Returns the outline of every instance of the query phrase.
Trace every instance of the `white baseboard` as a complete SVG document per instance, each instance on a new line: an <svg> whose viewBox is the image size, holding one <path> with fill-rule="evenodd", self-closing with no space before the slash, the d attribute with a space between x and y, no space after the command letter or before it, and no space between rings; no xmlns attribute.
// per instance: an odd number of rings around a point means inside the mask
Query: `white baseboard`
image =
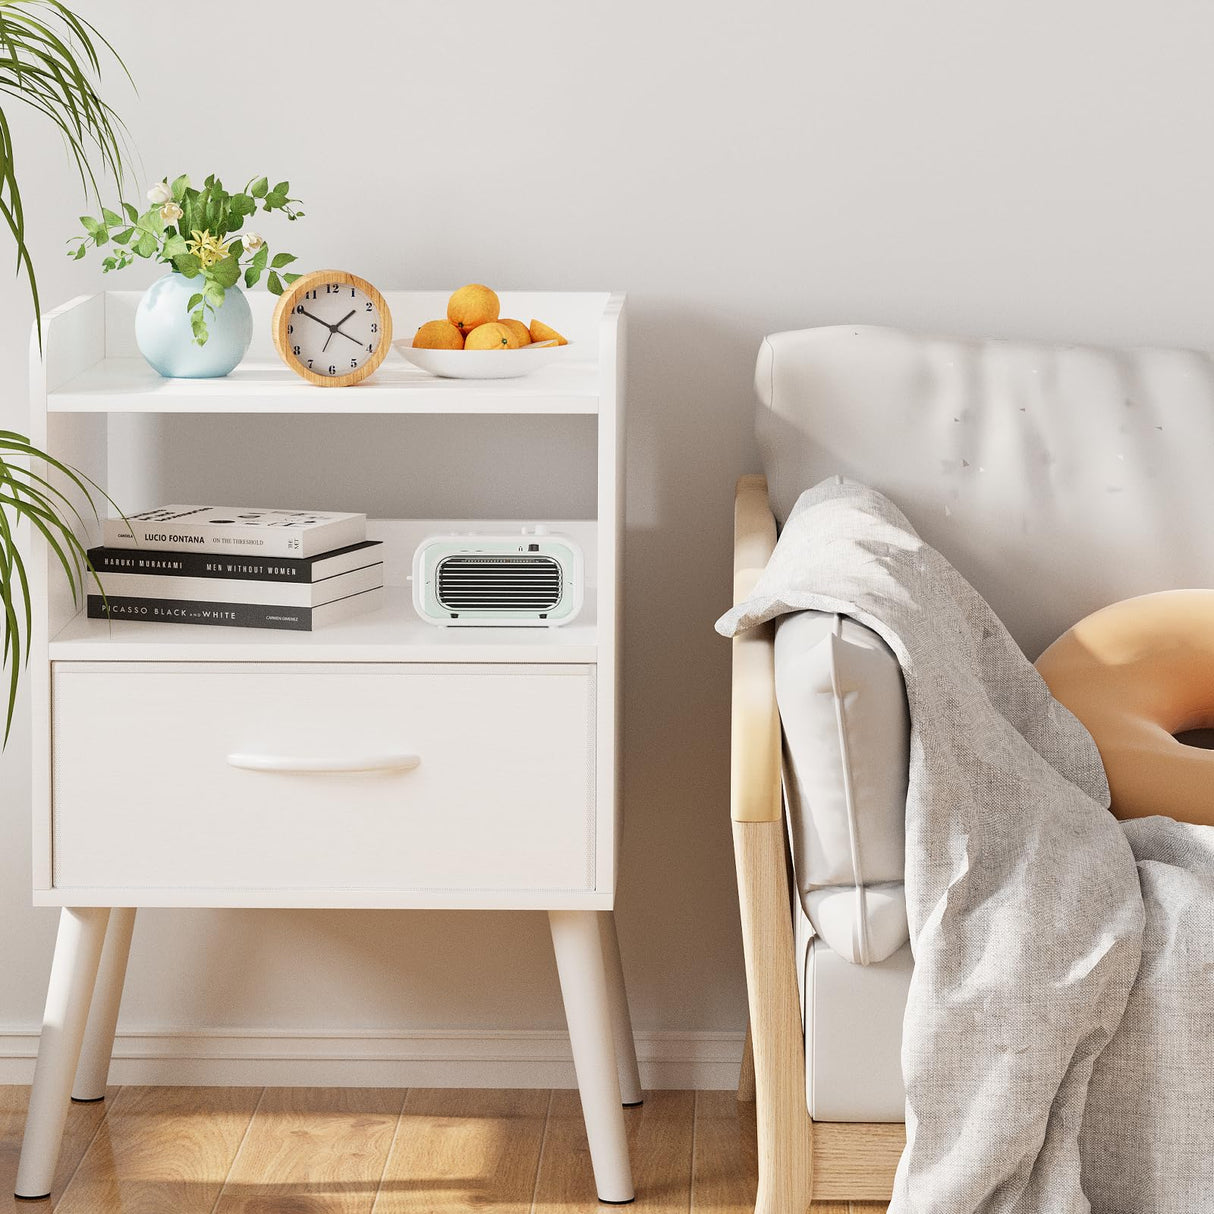
<svg viewBox="0 0 1214 1214"><path fill-rule="evenodd" d="M345 1031L317 1034L268 1030L119 1032L109 1079L113 1084L220 1085L573 1088L575 1083L568 1036L561 1031L467 1030L420 1030L406 1033ZM636 1041L642 1085L650 1089L728 1089L736 1087L743 1040L740 1032L674 1032L637 1032ZM39 1035L27 1029L0 1030L0 1084L28 1084L32 1078Z"/></svg>

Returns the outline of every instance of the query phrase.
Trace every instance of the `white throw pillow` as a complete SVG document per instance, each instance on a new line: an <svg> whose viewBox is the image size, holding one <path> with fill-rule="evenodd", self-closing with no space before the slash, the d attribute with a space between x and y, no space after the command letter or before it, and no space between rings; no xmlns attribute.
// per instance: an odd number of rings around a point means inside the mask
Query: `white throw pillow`
<svg viewBox="0 0 1214 1214"><path fill-rule="evenodd" d="M875 633L850 618L806 610L779 619L775 642L776 693L785 737L786 785L796 879L803 906L816 931L833 950L859 964L874 964L891 955L909 939L903 890L905 806L909 757L909 719L902 675L894 654Z"/></svg>

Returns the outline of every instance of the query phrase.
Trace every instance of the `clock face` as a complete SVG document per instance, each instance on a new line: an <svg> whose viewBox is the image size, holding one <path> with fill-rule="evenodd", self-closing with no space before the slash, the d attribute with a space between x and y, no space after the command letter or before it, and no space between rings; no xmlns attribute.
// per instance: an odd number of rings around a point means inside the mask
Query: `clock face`
<svg viewBox="0 0 1214 1214"><path fill-rule="evenodd" d="M335 280L317 282L299 295L287 319L285 342L288 350L301 367L326 378L350 375L374 357L383 337L383 320L375 303L355 285Z"/></svg>

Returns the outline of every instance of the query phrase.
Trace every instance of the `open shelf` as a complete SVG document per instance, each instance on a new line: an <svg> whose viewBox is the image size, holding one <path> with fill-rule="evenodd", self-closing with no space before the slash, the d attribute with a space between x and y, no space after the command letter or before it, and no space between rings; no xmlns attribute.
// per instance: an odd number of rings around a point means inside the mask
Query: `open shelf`
<svg viewBox="0 0 1214 1214"><path fill-rule="evenodd" d="M591 594L575 622L555 628L516 628L438 627L418 619L408 587L388 586L383 608L308 632L89 619L81 612L50 640L51 661L469 662L594 663L598 656L594 603Z"/></svg>
<svg viewBox="0 0 1214 1214"><path fill-rule="evenodd" d="M253 318L253 340L246 357L229 376L207 379L164 379L143 360L135 341L135 318L142 292L122 291L78 298L45 315L46 346L32 349L32 381L36 395L44 382L47 414L215 413L220 414L597 414L604 398L614 401L616 365L615 328L623 298L600 292L504 292L501 296L503 315L548 318L570 341L558 360L528 375L507 380L453 380L437 378L411 364L393 348L377 371L359 386L321 389L304 381L282 364L271 342L272 295L254 291L247 297ZM446 314L446 293L385 291L396 338L407 338L423 321Z"/></svg>
<svg viewBox="0 0 1214 1214"><path fill-rule="evenodd" d="M164 379L140 357L112 357L98 361L47 395L47 410L53 413L139 413L548 414L594 414L598 409L600 384L597 364L592 361L571 361L545 367L527 376L505 380L461 380L437 378L407 362L397 351L391 351L373 377L355 387L319 389L304 383L280 361L245 360L228 376L218 379Z"/></svg>

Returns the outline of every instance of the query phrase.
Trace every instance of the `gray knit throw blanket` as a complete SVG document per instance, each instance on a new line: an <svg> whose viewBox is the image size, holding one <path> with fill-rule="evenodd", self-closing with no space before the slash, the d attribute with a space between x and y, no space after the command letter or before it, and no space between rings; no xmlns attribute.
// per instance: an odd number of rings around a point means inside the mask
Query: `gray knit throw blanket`
<svg viewBox="0 0 1214 1214"><path fill-rule="evenodd" d="M1214 832L1159 817L1120 824L1108 813L1108 789L1097 749L1084 728L1058 702L987 604L886 498L860 484L831 480L803 493L751 598L722 617L717 630L728 636L785 613L811 608L850 615L879 633L898 656L905 678L912 727L906 837L906 892L915 964L904 1028L908 1144L900 1164L890 1214L1199 1214L1214 1210Z"/></svg>

